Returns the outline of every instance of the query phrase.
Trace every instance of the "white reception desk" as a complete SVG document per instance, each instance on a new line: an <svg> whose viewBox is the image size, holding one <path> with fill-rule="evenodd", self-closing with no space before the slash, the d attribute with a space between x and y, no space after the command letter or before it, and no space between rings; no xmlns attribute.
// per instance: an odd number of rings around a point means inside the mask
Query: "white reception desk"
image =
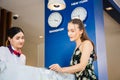
<svg viewBox="0 0 120 80"><path fill-rule="evenodd" d="M64 73L60 73L53 71L43 68L39 68L30 66L23 65L13 64L8 63L0 62L0 80L75 80L75 78L73 74L68 74L66 73L62 74Z"/></svg>

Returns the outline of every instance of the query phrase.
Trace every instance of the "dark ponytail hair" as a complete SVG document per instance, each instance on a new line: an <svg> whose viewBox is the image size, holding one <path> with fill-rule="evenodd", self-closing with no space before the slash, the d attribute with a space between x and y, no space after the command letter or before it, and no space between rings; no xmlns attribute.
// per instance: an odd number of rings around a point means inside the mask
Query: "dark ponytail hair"
<svg viewBox="0 0 120 80"><path fill-rule="evenodd" d="M80 30L83 30L82 36L80 38L82 42L86 40L90 40L93 46L94 51L95 49L94 43L89 39L89 37L87 35L83 22L79 19L72 19L69 23L77 24L78 25ZM96 52L95 53L94 59L96 60L97 59Z"/></svg>
<svg viewBox="0 0 120 80"><path fill-rule="evenodd" d="M12 38L18 33L20 32L24 33L22 29L19 27L12 27L8 29L7 34L7 38L9 37ZM7 40L6 42L6 46L10 45L9 41Z"/></svg>

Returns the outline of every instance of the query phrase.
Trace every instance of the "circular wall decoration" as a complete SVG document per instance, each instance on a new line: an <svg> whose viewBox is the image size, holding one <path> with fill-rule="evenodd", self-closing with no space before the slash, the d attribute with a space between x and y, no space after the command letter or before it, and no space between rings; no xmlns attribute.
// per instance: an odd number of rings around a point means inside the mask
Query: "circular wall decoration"
<svg viewBox="0 0 120 80"><path fill-rule="evenodd" d="M71 19L77 18L81 20L82 21L84 21L86 19L87 15L87 10L83 7L77 7L72 11L71 15Z"/></svg>
<svg viewBox="0 0 120 80"><path fill-rule="evenodd" d="M62 15L58 12L54 12L50 14L48 18L48 23L50 27L55 28L56 28L61 24L62 20Z"/></svg>

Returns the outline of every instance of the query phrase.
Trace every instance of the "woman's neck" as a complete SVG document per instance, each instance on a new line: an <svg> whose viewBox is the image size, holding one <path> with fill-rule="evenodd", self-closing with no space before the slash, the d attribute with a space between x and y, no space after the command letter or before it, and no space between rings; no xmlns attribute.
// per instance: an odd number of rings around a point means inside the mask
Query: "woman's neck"
<svg viewBox="0 0 120 80"><path fill-rule="evenodd" d="M16 48L12 46L11 46L13 50L20 51L22 50L20 48Z"/></svg>
<svg viewBox="0 0 120 80"><path fill-rule="evenodd" d="M82 43L82 42L79 38L76 42L76 48L78 48Z"/></svg>

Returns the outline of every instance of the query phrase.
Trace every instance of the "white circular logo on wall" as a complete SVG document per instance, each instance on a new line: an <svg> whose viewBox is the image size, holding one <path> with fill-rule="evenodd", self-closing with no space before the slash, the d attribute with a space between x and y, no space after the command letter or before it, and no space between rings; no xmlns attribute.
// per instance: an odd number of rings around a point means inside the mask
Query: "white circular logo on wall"
<svg viewBox="0 0 120 80"><path fill-rule="evenodd" d="M77 18L81 20L82 21L84 21L86 19L87 15L87 10L83 7L77 7L72 11L71 15L71 19Z"/></svg>
<svg viewBox="0 0 120 80"><path fill-rule="evenodd" d="M62 20L62 15L58 12L54 12L50 14L48 18L48 23L50 27L55 28L56 28L61 24Z"/></svg>

